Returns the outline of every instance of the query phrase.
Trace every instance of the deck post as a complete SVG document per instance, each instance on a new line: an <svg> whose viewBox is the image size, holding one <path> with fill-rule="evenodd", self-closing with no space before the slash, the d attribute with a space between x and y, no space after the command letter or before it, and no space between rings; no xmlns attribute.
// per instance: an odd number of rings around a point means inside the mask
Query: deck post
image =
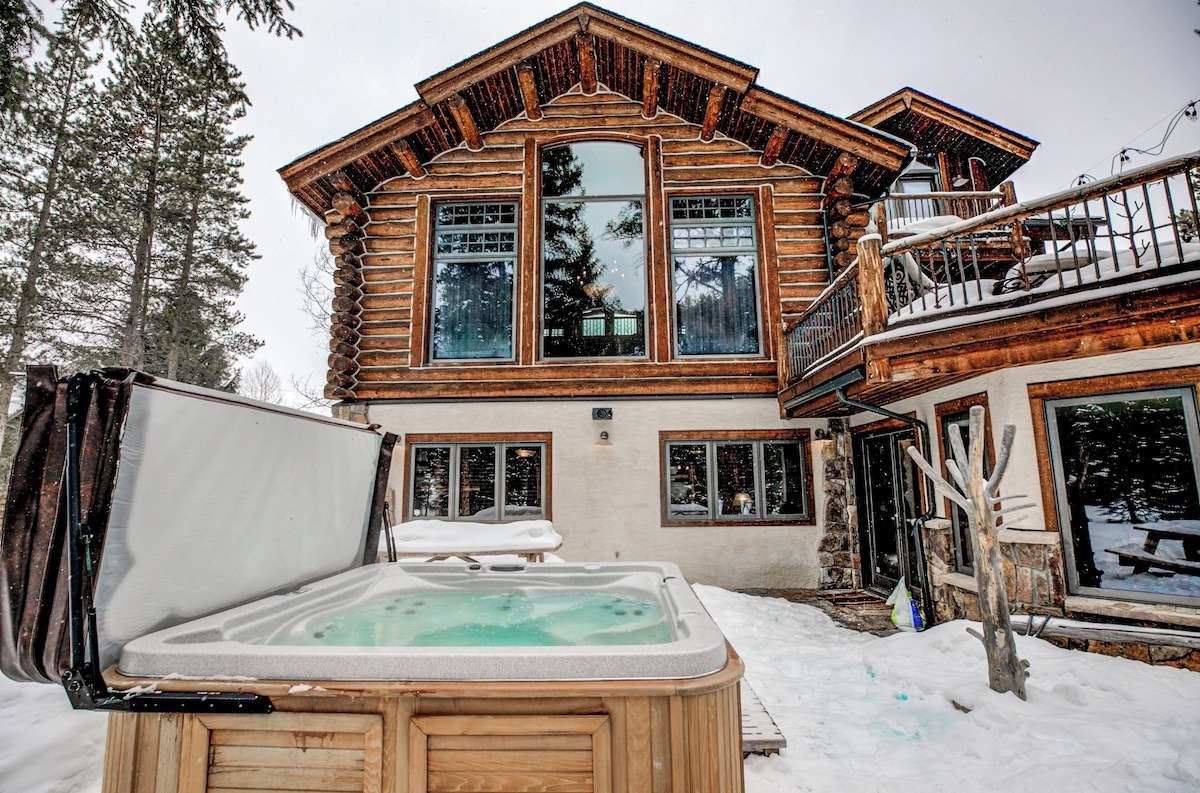
<svg viewBox="0 0 1200 793"><path fill-rule="evenodd" d="M1014 221L1010 229L1011 241L1014 256L1017 261L1022 261L1030 255L1025 237L1023 224L1019 221ZM1010 181L1004 181L997 188L1002 195L1002 206L1011 206L1017 203L1014 184Z"/></svg>
<svg viewBox="0 0 1200 793"><path fill-rule="evenodd" d="M878 232L862 236L857 242L858 270L862 326L864 337L875 335L885 330L888 313L885 291L883 267L881 254L882 240Z"/></svg>

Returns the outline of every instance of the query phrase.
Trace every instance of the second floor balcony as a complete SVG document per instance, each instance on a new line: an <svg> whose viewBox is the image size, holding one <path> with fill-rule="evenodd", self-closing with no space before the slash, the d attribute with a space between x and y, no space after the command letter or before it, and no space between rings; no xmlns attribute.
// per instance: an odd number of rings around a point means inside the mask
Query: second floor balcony
<svg viewBox="0 0 1200 793"><path fill-rule="evenodd" d="M788 331L787 370L780 391L781 406L791 416L831 415L844 410L835 397L838 390L877 402L892 401L1005 367L1200 340L1200 240L1197 235L1200 151L1031 201L1017 202L1010 194L934 194L894 197L872 209L875 230L858 241L857 259L830 284ZM955 207L966 211L935 214Z"/></svg>

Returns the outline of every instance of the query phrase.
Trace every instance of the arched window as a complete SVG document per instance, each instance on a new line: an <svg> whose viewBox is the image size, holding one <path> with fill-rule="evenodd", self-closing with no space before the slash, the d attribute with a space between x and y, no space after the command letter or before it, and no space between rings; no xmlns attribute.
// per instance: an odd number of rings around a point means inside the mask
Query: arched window
<svg viewBox="0 0 1200 793"><path fill-rule="evenodd" d="M646 355L645 311L646 295L644 208L645 200L645 166L641 147L625 143L598 141L566 144L545 149L542 158L542 358L638 357Z"/></svg>

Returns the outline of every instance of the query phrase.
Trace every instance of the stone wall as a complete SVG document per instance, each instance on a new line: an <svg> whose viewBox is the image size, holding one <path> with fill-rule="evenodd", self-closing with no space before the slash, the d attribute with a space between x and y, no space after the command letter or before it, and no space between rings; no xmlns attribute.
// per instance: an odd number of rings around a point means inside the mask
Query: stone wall
<svg viewBox="0 0 1200 793"><path fill-rule="evenodd" d="M857 589L862 586L861 559L856 528L856 510L851 437L848 421L840 419L830 419L828 433L820 436L820 463L823 467L824 510L822 524L824 531L818 545L819 589Z"/></svg>
<svg viewBox="0 0 1200 793"><path fill-rule="evenodd" d="M1064 616L1078 619L1097 618L1090 615L1077 613L1068 608L1061 542L1056 532L1001 530L999 537L1002 563L1010 607L1013 613ZM980 620L978 592L974 577L956 572L951 524L949 520L937 519L928 521L924 529L925 548L935 615L938 623L955 619ZM1042 636L1048 641L1060 647L1128 658L1152 664L1178 667L1200 672L1200 650L1147 642L1120 642L1056 636ZM1131 620L1135 624L1154 626L1156 622L1148 620Z"/></svg>

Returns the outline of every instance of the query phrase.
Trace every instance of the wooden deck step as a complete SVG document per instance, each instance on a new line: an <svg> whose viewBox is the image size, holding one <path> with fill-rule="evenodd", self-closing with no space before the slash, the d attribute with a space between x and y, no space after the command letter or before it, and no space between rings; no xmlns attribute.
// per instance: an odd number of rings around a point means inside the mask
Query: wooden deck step
<svg viewBox="0 0 1200 793"><path fill-rule="evenodd" d="M775 754L787 745L786 739L747 681L743 678L741 682L742 740L743 756L753 753L765 755Z"/></svg>

